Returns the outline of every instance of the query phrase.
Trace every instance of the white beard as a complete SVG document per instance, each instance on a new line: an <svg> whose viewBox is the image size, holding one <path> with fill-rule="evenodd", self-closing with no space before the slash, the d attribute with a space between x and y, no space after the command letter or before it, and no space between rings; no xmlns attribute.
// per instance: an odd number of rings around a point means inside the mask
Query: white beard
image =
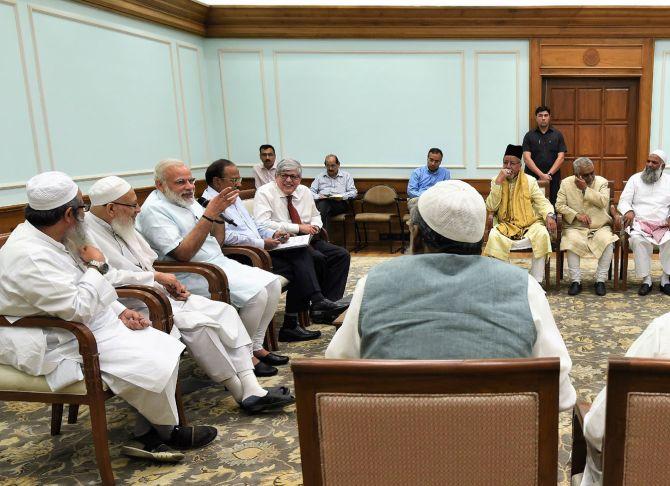
<svg viewBox="0 0 670 486"><path fill-rule="evenodd" d="M111 221L110 225L112 229L126 244L130 250L137 258L142 268L146 270L153 270L152 266L158 255L150 248L148 244L136 230L134 226L134 220L130 218L125 219L117 217Z"/></svg>
<svg viewBox="0 0 670 486"><path fill-rule="evenodd" d="M187 201L183 198L177 193L171 190L166 186L164 189L163 193L168 200L173 203L179 206L184 208L188 208L192 205L194 201L194 197L192 195Z"/></svg>
<svg viewBox="0 0 670 486"><path fill-rule="evenodd" d="M92 241L89 235L86 221L78 221L76 225L65 234L64 242L63 243L70 253L76 257L79 255L79 249L84 246L91 245Z"/></svg>

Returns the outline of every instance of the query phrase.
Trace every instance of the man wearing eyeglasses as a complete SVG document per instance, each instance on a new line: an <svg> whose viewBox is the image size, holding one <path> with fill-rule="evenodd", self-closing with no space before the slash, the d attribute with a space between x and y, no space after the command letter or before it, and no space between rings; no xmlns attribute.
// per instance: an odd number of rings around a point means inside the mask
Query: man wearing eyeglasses
<svg viewBox="0 0 670 486"><path fill-rule="evenodd" d="M323 224L310 189L300 183L302 179L302 165L294 159L283 159L277 166L277 174L274 183L267 184L258 189L255 196L254 211L254 218L257 224L266 227L270 230L286 232L291 234L313 235L309 248L320 286L322 300L311 299L311 317L319 322L332 322L349 304L336 302L343 297L350 264L350 255L344 248L331 244L319 235Z"/></svg>

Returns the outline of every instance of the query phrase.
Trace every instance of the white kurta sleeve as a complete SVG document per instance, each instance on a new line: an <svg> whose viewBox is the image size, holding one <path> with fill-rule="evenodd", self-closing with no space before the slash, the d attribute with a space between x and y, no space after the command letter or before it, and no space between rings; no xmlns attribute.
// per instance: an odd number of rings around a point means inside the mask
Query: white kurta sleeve
<svg viewBox="0 0 670 486"><path fill-rule="evenodd" d="M143 208L137 219L136 227L152 248L162 257L166 256L173 250L178 247L183 239L177 224L166 214L153 207Z"/></svg>
<svg viewBox="0 0 670 486"><path fill-rule="evenodd" d="M142 271L120 270L110 267L108 272L105 276L108 281L115 287L120 287L126 285L140 285L153 286L154 282L154 272L148 271Z"/></svg>
<svg viewBox="0 0 670 486"><path fill-rule="evenodd" d="M544 292L539 284L533 277L528 275L528 302L535 325L537 336L532 352L532 357L558 357L560 361L559 392L559 410L568 410L574 406L576 399L576 392L570 380L569 374L572 364L565 344L556 324Z"/></svg>
<svg viewBox="0 0 670 486"><path fill-rule="evenodd" d="M109 306L117 317L128 308L119 301L115 301Z"/></svg>
<svg viewBox="0 0 670 486"><path fill-rule="evenodd" d="M358 281L349 307L342 325L335 334L326 350L325 357L331 359L360 359L360 336L358 332L358 326L359 316L366 279L365 276Z"/></svg>
<svg viewBox="0 0 670 486"><path fill-rule="evenodd" d="M633 210L632 204L635 191L635 184L636 180L634 176L629 179L624 188L620 196L618 205L617 209L623 216L629 211Z"/></svg>

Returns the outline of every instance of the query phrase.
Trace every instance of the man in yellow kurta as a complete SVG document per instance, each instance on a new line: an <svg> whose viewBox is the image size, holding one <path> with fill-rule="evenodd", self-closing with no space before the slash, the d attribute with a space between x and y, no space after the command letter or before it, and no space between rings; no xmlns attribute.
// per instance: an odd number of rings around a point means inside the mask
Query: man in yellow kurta
<svg viewBox="0 0 670 486"><path fill-rule="evenodd" d="M507 261L511 249L532 249L533 254L530 273L538 282L542 282L544 275L545 260L551 252L551 239L548 231L555 232L556 225L553 207L539 187L536 179L521 172L522 146L508 145L503 160L503 167L499 174L491 181L491 190L486 200L487 210L494 213L497 223L491 230L483 254Z"/></svg>
<svg viewBox="0 0 670 486"><path fill-rule="evenodd" d="M619 239L611 230L612 218L608 212L610 193L608 182L605 178L595 175L593 162L588 157L580 157L573 162L574 175L563 180L557 196L556 211L563 215L564 226L560 248L567 251L567 260L571 283L568 294L576 295L582 291L581 280L580 257L590 257L599 259L595 277L595 293L600 296L607 294L605 284L613 253L613 244Z"/></svg>

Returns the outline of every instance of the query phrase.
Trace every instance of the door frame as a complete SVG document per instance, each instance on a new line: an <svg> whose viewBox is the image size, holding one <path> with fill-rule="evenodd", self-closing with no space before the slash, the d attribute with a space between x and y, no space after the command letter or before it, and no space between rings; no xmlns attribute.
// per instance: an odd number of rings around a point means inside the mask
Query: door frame
<svg viewBox="0 0 670 486"><path fill-rule="evenodd" d="M654 42L652 38L622 39L543 38L530 40L530 85L529 128L535 127L534 109L542 104L543 94L543 77L588 77L639 78L637 121L636 166L637 170L643 169L650 150L650 139Z"/></svg>

